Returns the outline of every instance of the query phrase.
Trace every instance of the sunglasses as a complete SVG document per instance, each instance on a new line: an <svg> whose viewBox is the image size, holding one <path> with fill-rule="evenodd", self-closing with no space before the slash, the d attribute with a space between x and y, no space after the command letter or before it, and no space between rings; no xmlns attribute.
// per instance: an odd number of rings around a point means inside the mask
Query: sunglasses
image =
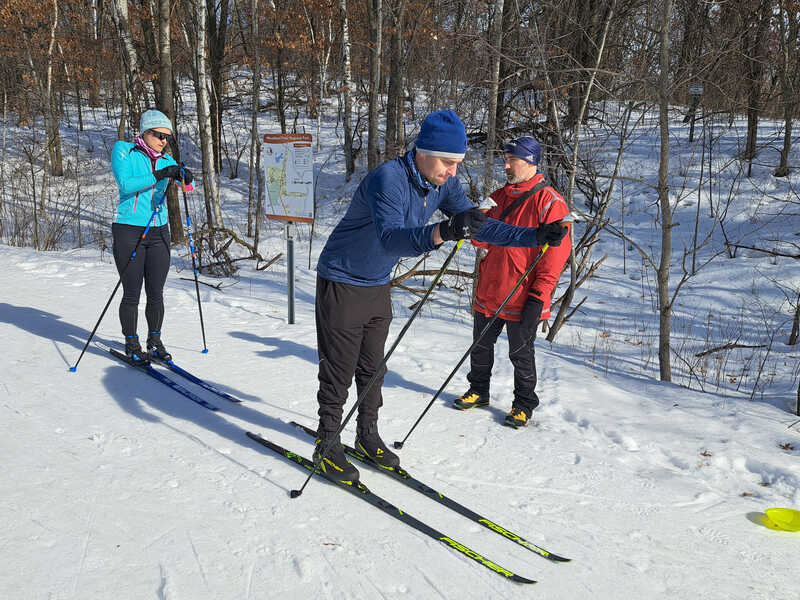
<svg viewBox="0 0 800 600"><path fill-rule="evenodd" d="M172 140L172 136L170 134L166 134L162 132L151 130L150 129L149 133L156 138L161 141L166 140L169 142L173 141Z"/></svg>

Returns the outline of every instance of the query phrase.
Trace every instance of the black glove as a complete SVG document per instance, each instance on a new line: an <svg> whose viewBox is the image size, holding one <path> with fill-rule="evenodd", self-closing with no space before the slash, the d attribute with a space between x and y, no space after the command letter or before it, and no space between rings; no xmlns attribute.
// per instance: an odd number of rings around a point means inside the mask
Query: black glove
<svg viewBox="0 0 800 600"><path fill-rule="evenodd" d="M543 301L533 295L529 295L522 312L521 327L523 336L526 340L531 339L535 339L538 326L540 321L543 308Z"/></svg>
<svg viewBox="0 0 800 600"><path fill-rule="evenodd" d="M170 166L157 170L154 173L157 181L166 178L170 178L177 181L181 181L181 170L183 173L183 183L187 185L191 184L193 180L193 176L191 172L188 168L176 165L170 165Z"/></svg>
<svg viewBox="0 0 800 600"><path fill-rule="evenodd" d="M174 180L180 180L180 167L177 165L172 165L156 170L154 173L156 180L159 181L165 178L170 178Z"/></svg>
<svg viewBox="0 0 800 600"><path fill-rule="evenodd" d="M439 232L442 239L446 241L453 241L471 237L479 231L487 219L486 215L477 208L472 208L456 214L452 216L447 220L439 223Z"/></svg>
<svg viewBox="0 0 800 600"><path fill-rule="evenodd" d="M183 166L182 165L183 177L183 182L186 186L187 185L191 184L193 181L193 176L191 172L187 167Z"/></svg>
<svg viewBox="0 0 800 600"><path fill-rule="evenodd" d="M556 221L555 223L547 223L541 224L537 229L537 243L541 246L546 243L550 246L559 246L562 240L567 233L568 229Z"/></svg>

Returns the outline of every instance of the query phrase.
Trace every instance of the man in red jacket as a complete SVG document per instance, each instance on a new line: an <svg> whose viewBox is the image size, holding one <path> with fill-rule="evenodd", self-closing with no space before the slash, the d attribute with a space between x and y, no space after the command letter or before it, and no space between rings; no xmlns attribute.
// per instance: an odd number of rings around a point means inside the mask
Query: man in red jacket
<svg viewBox="0 0 800 600"><path fill-rule="evenodd" d="M519 288L470 355L471 368L467 378L470 384L469 390L454 401L454 407L461 410L489 406L491 373L494 360L494 344L505 325L509 346L509 357L514 367L514 398L511 410L505 419L505 425L516 428L526 426L539 400L534 390L537 381L534 351L534 343L538 323L549 318L551 297L571 249L571 242L568 234L561 242L549 246L532 272ZM522 137L505 144L505 167L508 183L490 195L497 205L490 210L487 216L517 226L537 228L542 224L560 221L570 213L566 202L537 172L542 148L533 137ZM501 247L474 240L473 245L488 251L479 268L479 278L474 305L473 339L477 338L542 248L523 248Z"/></svg>

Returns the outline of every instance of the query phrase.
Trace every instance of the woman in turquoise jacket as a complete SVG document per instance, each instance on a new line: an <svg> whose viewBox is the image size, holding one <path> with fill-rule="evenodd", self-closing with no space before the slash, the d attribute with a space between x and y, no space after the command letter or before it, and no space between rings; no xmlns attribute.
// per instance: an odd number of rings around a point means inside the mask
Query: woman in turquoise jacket
<svg viewBox="0 0 800 600"><path fill-rule="evenodd" d="M163 289L170 263L170 238L167 207L165 203L167 189L171 180L183 182L191 187L192 176L188 169L179 167L174 159L164 152L172 134L172 123L166 115L156 110L148 110L141 116L140 133L133 142L119 141L113 147L111 164L120 194L116 220L112 225L113 251L117 268L122 280L123 294L119 309L120 322L125 340L125 352L135 362L145 364L152 358L167 361L172 359L161 340L161 330L164 314ZM138 307L143 283L147 298L145 313L148 327L147 354L142 350L137 333ZM137 244L148 224L150 228L136 249Z"/></svg>

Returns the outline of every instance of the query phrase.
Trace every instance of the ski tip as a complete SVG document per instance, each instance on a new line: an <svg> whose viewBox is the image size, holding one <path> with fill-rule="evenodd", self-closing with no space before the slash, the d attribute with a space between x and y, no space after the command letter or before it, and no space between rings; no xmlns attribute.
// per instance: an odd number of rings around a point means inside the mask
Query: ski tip
<svg viewBox="0 0 800 600"><path fill-rule="evenodd" d="M393 444L394 448L397 449L402 449L403 447L403 442L397 441L396 440Z"/></svg>
<svg viewBox="0 0 800 600"><path fill-rule="evenodd" d="M204 348L201 353L203 354L207 354L209 352L208 348Z"/></svg>
<svg viewBox="0 0 800 600"><path fill-rule="evenodd" d="M565 563L571 562L573 560L572 559L552 554L553 553L549 554L544 558L546 558L554 562Z"/></svg>
<svg viewBox="0 0 800 600"><path fill-rule="evenodd" d="M72 372L76 372L77 370L77 366L71 366L73 367L69 367L69 371Z"/></svg>

